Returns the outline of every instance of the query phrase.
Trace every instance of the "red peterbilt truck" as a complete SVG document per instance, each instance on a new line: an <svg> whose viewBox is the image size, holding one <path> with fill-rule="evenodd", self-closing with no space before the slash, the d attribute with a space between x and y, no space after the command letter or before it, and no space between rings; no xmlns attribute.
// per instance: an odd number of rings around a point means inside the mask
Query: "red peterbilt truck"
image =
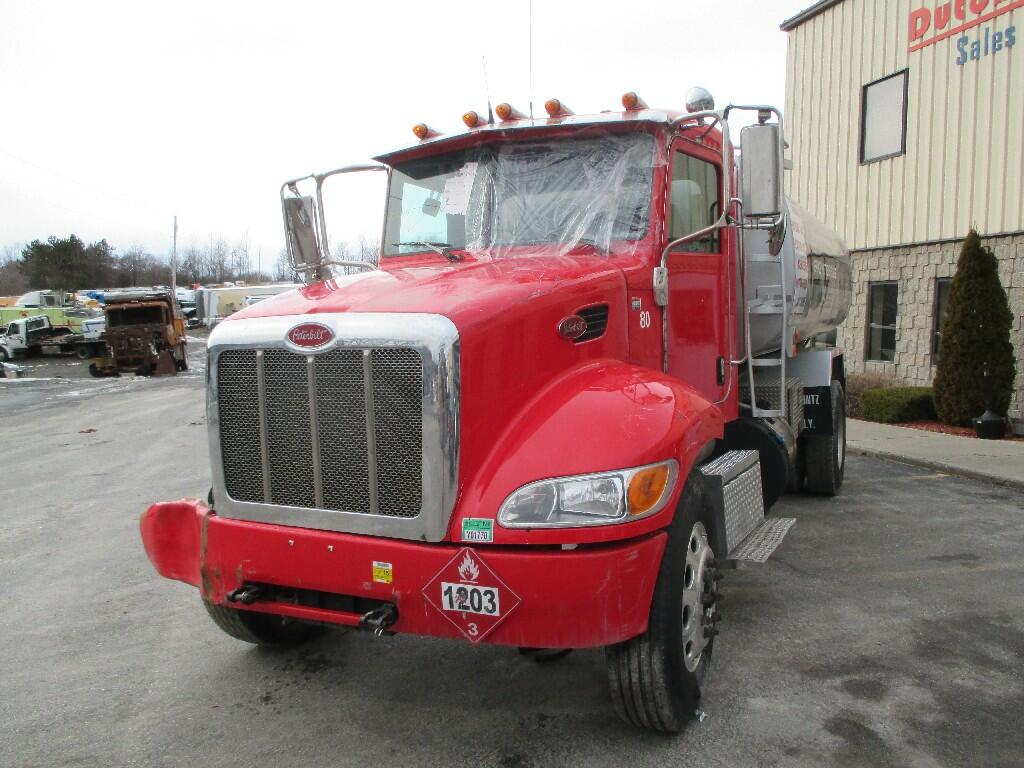
<svg viewBox="0 0 1024 768"><path fill-rule="evenodd" d="M605 648L612 700L620 715L641 727L677 732L696 712L718 629L721 570L739 560L765 561L793 522L764 515L786 488L835 495L842 481L846 453L843 356L828 340L847 312L850 295L849 257L838 237L783 197L783 116L772 107L715 107L708 92L694 88L682 113L650 109L632 92L623 96L623 110L579 117L552 98L545 119L530 119L503 103L489 121L469 111L466 132L450 136L416 125L417 143L366 164L286 182L281 194L290 260L307 284L238 312L215 328L209 339L207 410L213 481L208 503L188 500L153 504L140 521L146 551L159 574L196 586L214 623L235 638L262 645L292 646L330 624L535 649ZM323 209L322 183L339 172L386 174L387 202L377 263L350 262L332 256ZM729 117L742 109L758 120L741 131L742 161L730 139Z"/></svg>

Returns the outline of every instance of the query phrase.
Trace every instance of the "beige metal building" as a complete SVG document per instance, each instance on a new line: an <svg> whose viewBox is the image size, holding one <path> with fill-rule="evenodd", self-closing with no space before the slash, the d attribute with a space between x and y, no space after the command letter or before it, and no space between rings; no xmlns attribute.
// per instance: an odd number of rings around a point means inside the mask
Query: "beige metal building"
<svg viewBox="0 0 1024 768"><path fill-rule="evenodd" d="M787 133L793 165L787 180L788 194L841 233L852 251L855 293L849 317L839 331L839 343L847 350L848 370L888 372L909 383L931 384L942 314L962 239L973 225L1000 260L1000 275L1016 320L1011 337L1018 354L1016 391L1011 410L1024 410L1024 328L1024 0L822 0L780 25L789 35L786 108Z"/></svg>

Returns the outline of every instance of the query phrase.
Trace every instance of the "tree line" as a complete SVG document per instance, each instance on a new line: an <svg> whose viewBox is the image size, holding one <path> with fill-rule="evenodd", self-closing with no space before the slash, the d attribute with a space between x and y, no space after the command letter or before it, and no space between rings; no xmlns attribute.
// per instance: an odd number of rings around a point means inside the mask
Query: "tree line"
<svg viewBox="0 0 1024 768"><path fill-rule="evenodd" d="M25 245L7 245L0 254L0 295L19 295L31 290L50 289L70 291L93 288L115 288L171 284L170 255L155 255L137 244L120 251L104 239L88 244L73 234L65 238L52 236L45 241L35 240ZM283 251L261 270L259 264L254 267L248 243L244 240L231 243L221 238L212 238L206 245L188 244L178 252L177 281L178 285L209 284L229 281L262 282L270 280L293 280L294 276Z"/></svg>

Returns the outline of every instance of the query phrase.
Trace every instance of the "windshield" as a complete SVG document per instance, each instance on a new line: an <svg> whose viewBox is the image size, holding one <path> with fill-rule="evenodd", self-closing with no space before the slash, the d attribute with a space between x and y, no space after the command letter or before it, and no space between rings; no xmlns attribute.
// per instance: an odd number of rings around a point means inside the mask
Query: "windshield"
<svg viewBox="0 0 1024 768"><path fill-rule="evenodd" d="M130 308L118 309L108 309L107 316L111 327L116 327L128 325L153 324L160 324L164 322L163 306L147 306L143 305Z"/></svg>
<svg viewBox="0 0 1024 768"><path fill-rule="evenodd" d="M387 257L420 252L434 248L488 250L492 253L511 246L557 244L562 254L584 242L603 254L616 251L616 242L637 242L645 236L648 226L655 143L650 133L493 144L397 164L391 177L383 254Z"/></svg>

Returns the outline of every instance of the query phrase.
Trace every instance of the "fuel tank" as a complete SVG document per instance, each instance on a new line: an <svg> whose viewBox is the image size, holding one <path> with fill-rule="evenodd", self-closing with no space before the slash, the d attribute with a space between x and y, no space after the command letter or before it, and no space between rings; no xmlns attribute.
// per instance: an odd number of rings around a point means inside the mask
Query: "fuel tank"
<svg viewBox="0 0 1024 768"><path fill-rule="evenodd" d="M755 356L776 351L782 346L783 319L785 314L787 337L786 347L816 335L834 330L847 316L852 294L850 254L839 235L794 202L787 200L787 224L784 239L776 259L772 255L771 233L765 230L745 230L743 235L747 266L746 295L750 312L751 351ZM781 301L785 290L786 304Z"/></svg>

